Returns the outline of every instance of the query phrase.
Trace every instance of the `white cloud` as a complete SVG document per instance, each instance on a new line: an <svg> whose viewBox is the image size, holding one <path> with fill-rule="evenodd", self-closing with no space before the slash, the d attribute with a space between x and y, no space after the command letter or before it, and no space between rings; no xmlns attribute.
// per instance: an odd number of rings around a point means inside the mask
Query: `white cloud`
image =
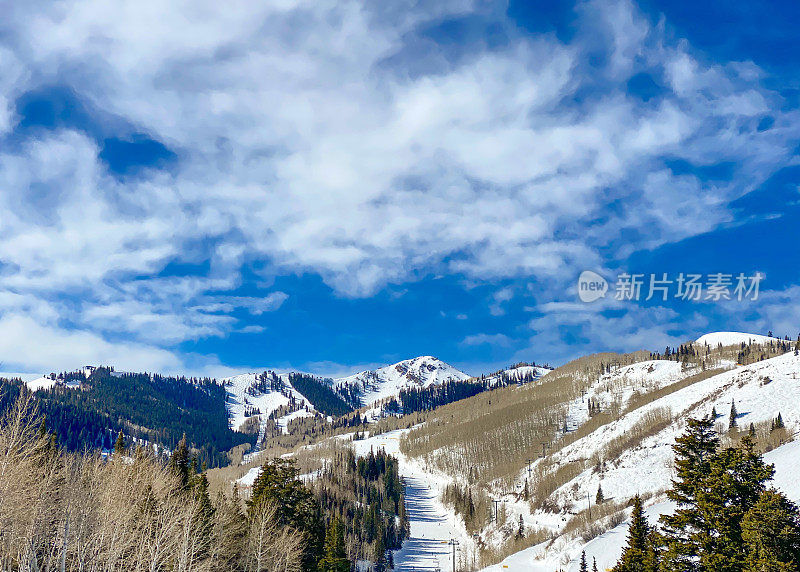
<svg viewBox="0 0 800 572"><path fill-rule="evenodd" d="M530 276L565 284L585 267L601 267L609 249L620 255L705 232L731 219L726 205L765 179L790 154L799 134L797 114L776 111L773 130L757 131L756 122L779 98L760 84L761 72L751 64L709 64L626 1L585 3L575 41L566 46L553 35L525 38L509 24L509 45L489 50L479 44L456 60L432 42L420 42L419 28L447 17L473 13L503 21L504 6L462 1L408 3L397 9L373 2L183 3L74 0L40 6L18 2L6 15L0 64L0 136L15 122L9 103L26 90L65 82L94 107L135 131L150 133L178 153L175 169L120 180L110 175L98 157L97 143L83 133L63 128L0 151L0 257L6 317L23 310L42 327L53 328L52 311L68 318L79 335L106 337L125 331L138 343L169 347L185 340L243 331L230 315L238 308L258 315L278 309L287 295L274 291L259 299L224 295L241 285L241 266L258 260L267 281L279 274L314 272L342 295L361 296L432 273L460 273L473 282ZM664 156L710 165L729 160L737 165L732 181L707 182L690 175L677 176L664 166ZM626 81L639 71L658 75L669 88L648 103L626 94ZM210 264L208 276L156 277L171 263ZM609 64L597 71L586 64L588 52L604 50ZM618 332L636 336L636 323L625 323ZM492 309L502 314L504 300L496 300Z"/></svg>
<svg viewBox="0 0 800 572"><path fill-rule="evenodd" d="M157 347L134 343L118 343L108 342L100 336L84 331L76 331L42 325L30 317L16 314L4 314L0 319L0 353L3 357L3 367L44 372L71 370L82 365L100 364L113 365L119 370L148 371L175 370L183 364L182 359L171 352Z"/></svg>
<svg viewBox="0 0 800 572"><path fill-rule="evenodd" d="M511 345L512 341L509 337L503 334L490 334L483 333L466 336L462 341L462 345L471 346L475 346L484 345L506 347Z"/></svg>

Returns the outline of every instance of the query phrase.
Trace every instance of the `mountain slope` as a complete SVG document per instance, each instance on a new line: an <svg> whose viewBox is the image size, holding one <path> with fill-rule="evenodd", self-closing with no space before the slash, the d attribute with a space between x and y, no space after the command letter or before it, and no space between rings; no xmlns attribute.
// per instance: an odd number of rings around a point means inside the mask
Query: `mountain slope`
<svg viewBox="0 0 800 572"><path fill-rule="evenodd" d="M278 374L273 371L265 371L261 373L248 373L222 379L227 393L227 405L232 427L236 430L243 430L246 420L260 415L263 424L270 417L285 425L289 419L305 416L314 415L317 411L311 401L292 386L289 373ZM319 384L326 383L319 377Z"/></svg>
<svg viewBox="0 0 800 572"><path fill-rule="evenodd" d="M352 405L363 406L372 405L382 400L399 395L401 389L422 388L443 383L449 381L464 381L472 377L467 374L432 356L421 356L413 359L406 360L374 370L365 371L346 377L334 380L334 386Z"/></svg>
<svg viewBox="0 0 800 572"><path fill-rule="evenodd" d="M19 395L27 390L32 392L37 411L46 419L46 426L57 434L59 443L68 450L77 451L89 448L110 449L119 431L123 432L129 443L135 438L137 444L155 446L157 450L172 449L185 433L189 445L198 449L199 461L214 467L227 463L224 452L238 445L254 441L251 437L233 431L229 428L224 388L213 379L176 377L144 373L117 372L105 367L89 367L77 371L50 375L26 383L0 379L0 394Z"/></svg>

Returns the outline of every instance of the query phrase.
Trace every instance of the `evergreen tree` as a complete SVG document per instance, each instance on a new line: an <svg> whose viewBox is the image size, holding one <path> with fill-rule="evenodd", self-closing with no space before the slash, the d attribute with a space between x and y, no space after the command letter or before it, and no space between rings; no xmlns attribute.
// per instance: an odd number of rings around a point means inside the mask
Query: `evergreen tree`
<svg viewBox="0 0 800 572"><path fill-rule="evenodd" d="M326 532L324 555L318 566L319 572L349 572L350 568L350 563L346 556L344 542L344 535L343 528L338 518L334 518L331 522Z"/></svg>
<svg viewBox="0 0 800 572"><path fill-rule="evenodd" d="M312 494L298 478L298 470L292 460L279 458L270 460L261 467L261 471L253 485L251 498L248 502L248 509L251 515L260 503L271 503L275 506L277 522L282 526L287 526L304 533L306 542L303 558L303 570L307 572L315 569L317 561L321 558L324 539L324 528L321 521L318 508Z"/></svg>
<svg viewBox="0 0 800 572"><path fill-rule="evenodd" d="M735 403L732 399L731 404L731 408L729 416L729 431L733 431L738 428L738 424L737 419L738 413L736 409Z"/></svg>
<svg viewBox="0 0 800 572"><path fill-rule="evenodd" d="M746 552L744 572L787 572L800 570L800 514L797 507L778 491L771 489L763 492L752 508L746 513L741 523L742 535Z"/></svg>
<svg viewBox="0 0 800 572"><path fill-rule="evenodd" d="M695 558L699 549L699 539L710 534L709 525L702 519L698 509L700 484L710 469L710 464L719 444L719 440L714 430L714 421L709 418L688 420L687 433L676 439L676 443L673 447L677 477L666 496L678 505L675 514L661 517L667 539L665 560L673 570L693 570L695 566Z"/></svg>
<svg viewBox="0 0 800 572"><path fill-rule="evenodd" d="M781 429L785 428L785 425L780 412L779 412L774 424L774 429Z"/></svg>
<svg viewBox="0 0 800 572"><path fill-rule="evenodd" d="M189 485L189 454L186 437L185 433L172 453L169 464L170 467L179 478L182 488L187 489Z"/></svg>
<svg viewBox="0 0 800 572"><path fill-rule="evenodd" d="M757 438L756 437L756 431L753 423L751 421L749 428L748 435L753 439Z"/></svg>
<svg viewBox="0 0 800 572"><path fill-rule="evenodd" d="M654 572L658 569L657 562L657 557L653 541L653 532L644 513L641 498L637 494L634 498L633 509L628 534L627 544L617 565L613 568L613 572Z"/></svg>
<svg viewBox="0 0 800 572"><path fill-rule="evenodd" d="M520 539L524 538L525 534L525 528L524 521L522 515L520 513L518 522L517 539Z"/></svg>
<svg viewBox="0 0 800 572"><path fill-rule="evenodd" d="M665 568L669 570L690 571L741 572L745 554L741 531L741 522L744 515L754 504L765 489L764 483L771 478L774 471L772 466L766 465L755 451L754 441L748 436L743 438L740 447L715 452L716 439L709 436L710 420L691 420L688 433L678 439L675 448L678 479L673 482L673 489L666 494L679 505L675 514L662 516L667 550L664 556Z"/></svg>
<svg viewBox="0 0 800 572"><path fill-rule="evenodd" d="M114 447L114 452L119 455L123 455L125 453L126 447L123 433L120 429Z"/></svg>
<svg viewBox="0 0 800 572"><path fill-rule="evenodd" d="M374 562L375 560L374 572L383 572L387 569L386 549L382 534L378 534L375 545Z"/></svg>
<svg viewBox="0 0 800 572"><path fill-rule="evenodd" d="M598 569L596 559L594 556L593 559L592 572L598 572Z"/></svg>
<svg viewBox="0 0 800 572"><path fill-rule="evenodd" d="M579 572L588 572L588 566L586 558L585 552L582 552L581 557L580 566L579 570L581 571Z"/></svg>
<svg viewBox="0 0 800 572"><path fill-rule="evenodd" d="M599 505L603 503L605 499L604 500L604 496L601 485L598 485L598 487L595 500L596 504Z"/></svg>
<svg viewBox="0 0 800 572"><path fill-rule="evenodd" d="M213 516L214 512L214 508L209 495L209 484L206 476L203 472L198 478L195 487L195 495L199 502L201 516L209 522Z"/></svg>

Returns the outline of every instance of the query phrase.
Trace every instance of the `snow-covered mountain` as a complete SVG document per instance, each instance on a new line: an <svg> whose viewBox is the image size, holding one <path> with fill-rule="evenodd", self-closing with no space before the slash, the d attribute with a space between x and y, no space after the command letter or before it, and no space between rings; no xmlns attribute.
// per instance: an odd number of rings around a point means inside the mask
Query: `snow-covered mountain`
<svg viewBox="0 0 800 572"><path fill-rule="evenodd" d="M365 371L346 377L334 380L334 387L341 393L358 400L359 404L363 406L371 405L388 398L397 396L404 389L426 387L451 381L463 381L471 378L471 376L432 356L421 356L412 359L406 360L374 370Z"/></svg>

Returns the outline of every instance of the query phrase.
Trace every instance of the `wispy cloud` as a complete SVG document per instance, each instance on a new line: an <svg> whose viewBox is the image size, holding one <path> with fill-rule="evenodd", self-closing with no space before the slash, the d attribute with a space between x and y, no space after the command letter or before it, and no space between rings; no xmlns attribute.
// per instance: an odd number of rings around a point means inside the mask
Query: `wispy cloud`
<svg viewBox="0 0 800 572"><path fill-rule="evenodd" d="M566 44L553 35L527 36L503 15L503 6L463 1L409 3L395 10L377 2L178 4L150 1L128 4L83 0L46 5L15 3L0 26L0 135L10 139L0 149L0 270L6 307L0 320L15 320L23 336L52 333L52 347L99 344L97 359L114 353L113 332L127 332L136 352L154 352L144 361L165 367L183 359L174 347L185 340L243 331L234 314L241 310L256 316L279 309L287 294L267 291L263 297L237 294L244 267L255 268L266 281L284 274L316 273L341 296L359 297L433 273L455 273L477 283L535 275L559 292L583 267L599 268L637 249L650 248L715 228L733 218L728 203L755 187L788 158L800 135L800 122L762 82L763 73L751 63L711 63L627 1L594 1L580 5L576 37ZM81 127L61 126L40 133L20 129L14 103L22 94L49 85L66 85L106 118L113 118L120 138L143 132L176 153L176 166L120 177L100 158L102 141ZM421 42L421 30L445 19L470 13L504 27L510 40L491 49L479 42L456 58L433 40ZM689 172L677 174L668 164L676 159L700 166L728 162L736 166L724 180L706 180ZM642 327L632 316L615 325L614 336L657 335L657 323ZM639 73L651 77L659 91L646 101L629 92L628 81ZM568 311L533 321L532 330L557 326L575 314ZM179 277L163 276L172 265L203 268ZM767 112L774 119L770 129L757 128ZM492 308L499 315L508 299L496 299Z"/></svg>

